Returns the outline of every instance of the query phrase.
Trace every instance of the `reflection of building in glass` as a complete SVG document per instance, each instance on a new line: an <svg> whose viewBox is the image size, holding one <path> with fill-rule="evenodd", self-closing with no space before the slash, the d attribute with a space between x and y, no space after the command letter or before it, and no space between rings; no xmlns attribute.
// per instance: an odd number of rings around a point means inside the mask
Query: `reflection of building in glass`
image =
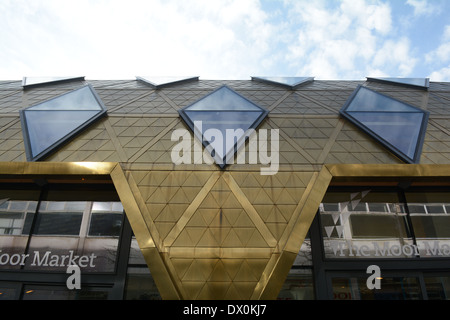
<svg viewBox="0 0 450 320"><path fill-rule="evenodd" d="M449 120L450 85L422 79L368 79L364 81L323 81L308 77L253 77L249 80L203 80L196 77L138 77L134 80L89 80L79 77L39 83L0 80L0 283L0 299L245 299L448 299L450 295L450 144ZM227 130L252 129L262 132L278 131L276 148L271 139L238 139L246 136L234 136L229 148L213 150L216 136L207 141L197 141L195 121L201 120L203 132L214 129L225 138ZM189 144L193 160L176 165L170 156L180 140L174 140L172 133L180 129ZM67 266L75 263L81 267L81 290L71 291L66 286ZM367 266L377 264L382 271L381 290L367 288ZM272 152L277 154L277 172L271 175L261 175L267 159ZM257 161L223 162L225 156L238 157L238 151L257 157ZM198 161L196 150L201 156L212 155L210 162Z"/></svg>

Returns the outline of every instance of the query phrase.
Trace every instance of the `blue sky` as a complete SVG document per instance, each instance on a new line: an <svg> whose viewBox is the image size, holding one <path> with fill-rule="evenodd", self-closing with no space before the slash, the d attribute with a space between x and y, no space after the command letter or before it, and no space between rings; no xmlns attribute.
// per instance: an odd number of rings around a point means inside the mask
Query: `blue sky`
<svg viewBox="0 0 450 320"><path fill-rule="evenodd" d="M368 76L417 77L428 77L433 81L450 81L450 0L218 0L0 0L0 79L20 79L24 76L85 76L89 79L115 79L139 76L199 76L204 79L248 79L252 76L312 76L317 79L360 80Z"/></svg>

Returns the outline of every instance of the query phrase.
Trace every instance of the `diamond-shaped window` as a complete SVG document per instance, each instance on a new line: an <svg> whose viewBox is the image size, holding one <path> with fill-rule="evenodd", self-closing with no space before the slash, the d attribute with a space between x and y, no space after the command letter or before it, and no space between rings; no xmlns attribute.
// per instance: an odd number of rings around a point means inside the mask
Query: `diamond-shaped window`
<svg viewBox="0 0 450 320"><path fill-rule="evenodd" d="M314 81L314 77L252 77L252 80L263 82L280 85L292 89L294 89L299 86Z"/></svg>
<svg viewBox="0 0 450 320"><path fill-rule="evenodd" d="M136 79L138 80L146 83L153 87L153 88L158 89L174 84L189 82L198 80L199 77L182 77L162 76L137 76Z"/></svg>
<svg viewBox="0 0 450 320"><path fill-rule="evenodd" d="M79 80L84 80L84 76L80 77L23 77L22 84L23 87L26 88L41 85L54 83L61 82L65 82Z"/></svg>
<svg viewBox="0 0 450 320"><path fill-rule="evenodd" d="M372 81L379 82L388 83L406 86L410 87L419 88L427 90L429 87L429 79L427 78L394 78L390 77L384 78L375 78L367 77L367 80Z"/></svg>
<svg viewBox="0 0 450 320"><path fill-rule="evenodd" d="M41 159L46 156L56 148L89 125L94 121L106 113L106 109L92 87L88 85L62 95L22 110L20 112L23 133L27 157L28 161L35 161Z"/></svg>
<svg viewBox="0 0 450 320"><path fill-rule="evenodd" d="M250 129L256 129L267 115L268 111L258 106L252 102L226 86L223 86L192 104L180 110L179 114L193 132L197 139L199 139L218 165L223 168L227 165L227 159L233 159L234 155L245 142L247 140Z"/></svg>
<svg viewBox="0 0 450 320"><path fill-rule="evenodd" d="M340 111L341 115L378 141L406 163L419 163L421 152L429 115L426 111L389 97L362 86L358 87Z"/></svg>

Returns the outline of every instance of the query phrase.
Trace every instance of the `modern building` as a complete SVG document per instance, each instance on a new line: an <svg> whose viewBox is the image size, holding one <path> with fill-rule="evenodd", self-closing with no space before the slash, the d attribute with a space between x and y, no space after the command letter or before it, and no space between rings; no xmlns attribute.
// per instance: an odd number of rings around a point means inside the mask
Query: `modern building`
<svg viewBox="0 0 450 320"><path fill-rule="evenodd" d="M61 78L25 78L21 81L0 81L0 299L162 299L166 300L355 299L450 299L450 83L432 82L427 79L369 78L359 81L325 81L312 78L251 77L247 80L205 80L198 77L158 78L141 76L131 80L87 80L83 77Z"/></svg>

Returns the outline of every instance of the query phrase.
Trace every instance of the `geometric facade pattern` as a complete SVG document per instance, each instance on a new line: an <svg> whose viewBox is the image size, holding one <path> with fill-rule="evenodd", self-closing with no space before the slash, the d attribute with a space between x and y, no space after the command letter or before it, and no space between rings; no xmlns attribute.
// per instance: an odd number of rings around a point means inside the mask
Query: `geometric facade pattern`
<svg viewBox="0 0 450 320"><path fill-rule="evenodd" d="M27 159L30 161L38 160L47 155L60 145L97 119L107 113L100 100L96 95L92 87L88 85L60 96L35 105L20 111L21 119L23 126L23 132L27 153Z"/></svg>
<svg viewBox="0 0 450 320"><path fill-rule="evenodd" d="M341 115L353 123L389 149L400 158L406 162L411 163L419 163L425 133L428 121L429 113L425 111L397 100L391 98L361 86L359 86L340 111Z"/></svg>
<svg viewBox="0 0 450 320"><path fill-rule="evenodd" d="M440 183L443 176L448 182L450 158L450 116L448 106L450 99L450 84L431 82L429 91L370 81L314 81L292 89L264 82L239 80L201 80L155 89L138 81L91 81L90 84L103 102L108 114L66 141L39 163L27 162L27 138L22 135L21 110L32 104L50 100L77 89L79 84L60 86L47 85L23 90L20 82L0 81L0 157L1 179L7 179L12 171L36 175L46 172L54 178L59 175L65 178L72 173L86 178L110 174L142 252L163 299L275 299L298 253L332 177L335 183L345 183L352 179L360 180L365 177L413 177L427 175L430 182ZM279 173L269 176L260 175L260 164L229 164L224 170L212 165L174 165L169 154L177 142L170 139L174 130L185 129L186 125L178 112L224 86L271 113L259 125L261 129L279 129ZM346 110L355 113L414 113L413 118L428 113L428 123L418 135L423 138L422 152L410 157L421 165L404 165L404 160L340 115L340 110L359 85L364 85L359 94L376 88L376 98L381 93L388 101L407 102L389 110ZM339 230L339 218L335 215L329 230L333 237ZM372 124L361 117L354 117L370 129ZM350 204L363 196L346 199ZM423 178L417 178L417 184L424 183ZM56 110L33 110L51 113Z"/></svg>

